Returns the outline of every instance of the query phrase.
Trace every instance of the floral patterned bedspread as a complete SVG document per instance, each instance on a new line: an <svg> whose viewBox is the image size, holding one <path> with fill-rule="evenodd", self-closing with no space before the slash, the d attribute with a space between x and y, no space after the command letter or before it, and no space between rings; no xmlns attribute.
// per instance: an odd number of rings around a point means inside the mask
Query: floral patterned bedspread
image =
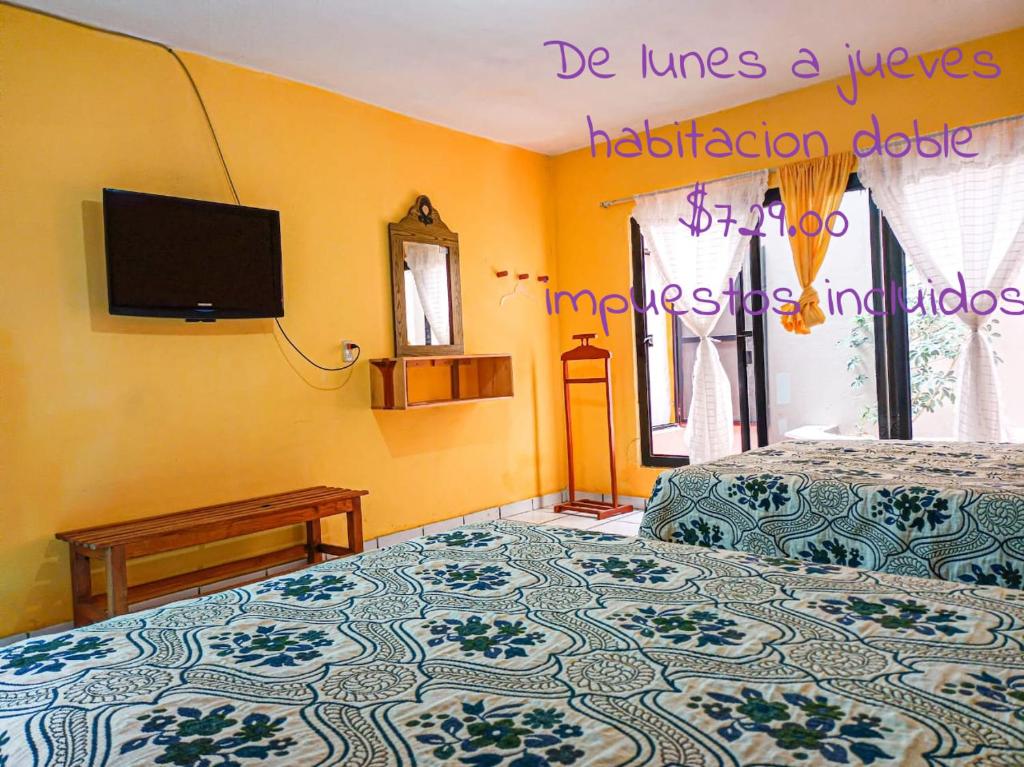
<svg viewBox="0 0 1024 767"><path fill-rule="evenodd" d="M1024 589L1024 445L986 443L876 441L784 442L727 458L663 472L655 483L641 529L641 535L704 546L722 547L767 556L786 556L823 564L840 564L886 572Z"/></svg>
<svg viewBox="0 0 1024 767"><path fill-rule="evenodd" d="M501 521L457 529L224 592L0 648L0 765L28 765L289 765L466 765L473 767L826 764L879 765L937 764L1010 765L1024 761L1024 591L902 576L641 539Z"/></svg>

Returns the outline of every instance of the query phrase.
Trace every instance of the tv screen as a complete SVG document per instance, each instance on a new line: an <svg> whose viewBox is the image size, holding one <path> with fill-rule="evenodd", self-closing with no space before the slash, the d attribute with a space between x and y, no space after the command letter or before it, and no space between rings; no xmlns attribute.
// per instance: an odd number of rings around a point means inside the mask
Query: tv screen
<svg viewBox="0 0 1024 767"><path fill-rule="evenodd" d="M109 308L110 314L182 318L198 320L274 317L283 316L279 211L120 190L103 189Z"/></svg>

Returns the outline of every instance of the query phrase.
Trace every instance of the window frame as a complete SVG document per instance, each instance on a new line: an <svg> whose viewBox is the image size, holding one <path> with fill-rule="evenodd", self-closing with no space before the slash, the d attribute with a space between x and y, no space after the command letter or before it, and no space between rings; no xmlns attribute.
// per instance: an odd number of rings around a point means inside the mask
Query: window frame
<svg viewBox="0 0 1024 767"><path fill-rule="evenodd" d="M889 311L873 317L876 389L879 439L912 439L912 417L909 356L909 334L907 313L895 306L890 287L906 291L906 254L868 189L869 199L869 257L873 289L884 288ZM645 312L634 312L634 358L637 376L641 455L641 466L657 468L669 468L690 465L690 457L654 453L650 409L650 385L647 361L648 338ZM756 411L753 415L759 448L768 445L769 408L765 314L759 311L750 318ZM630 217L630 241L634 296L646 296L645 253L639 223ZM752 289L765 290L763 276L764 252L760 237L750 237L749 276ZM740 421L748 426L741 436L741 452L750 449L750 415L747 394L747 376L740 376ZM741 311L737 316L737 369L746 369L746 313ZM851 173L845 192L866 190L856 173ZM782 200L778 186L766 190L763 205ZM881 312L878 293L872 293L874 311ZM673 322L673 349L680 347ZM757 310L762 309L760 296L755 296Z"/></svg>
<svg viewBox="0 0 1024 767"><path fill-rule="evenodd" d="M647 359L647 350L650 346L650 340L647 332L645 312L633 312L634 320L634 359L636 364L640 426L641 464L648 467L667 468L689 465L689 456L672 456L653 453L653 433L651 428L650 387ZM631 259L633 270L633 296L646 296L646 277L644 267L644 252L643 239L638 222L630 217L630 237Z"/></svg>

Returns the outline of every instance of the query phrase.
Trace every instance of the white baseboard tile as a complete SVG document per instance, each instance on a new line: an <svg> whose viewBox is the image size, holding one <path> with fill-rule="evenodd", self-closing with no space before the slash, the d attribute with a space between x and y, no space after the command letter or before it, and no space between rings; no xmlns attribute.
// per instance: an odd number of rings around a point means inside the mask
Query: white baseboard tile
<svg viewBox="0 0 1024 767"><path fill-rule="evenodd" d="M489 521L493 521L499 519L500 515L500 511L499 507L493 507L466 515L464 518L464 524L471 524Z"/></svg>
<svg viewBox="0 0 1024 767"><path fill-rule="evenodd" d="M188 589L161 596L135 604L129 606L129 612L134 613L165 605L179 600L192 598L197 596L201 593L197 587Z"/></svg>
<svg viewBox="0 0 1024 767"><path fill-rule="evenodd" d="M556 520L564 516L549 509L537 509L528 511L512 516L503 518L513 522L517 522L533 524L543 524L552 520Z"/></svg>
<svg viewBox="0 0 1024 767"><path fill-rule="evenodd" d="M271 567L265 571L266 577L273 577L293 572L298 568L307 564L306 559L301 559ZM252 573L249 578L255 577L258 573Z"/></svg>
<svg viewBox="0 0 1024 767"><path fill-rule="evenodd" d="M461 526L464 524L464 517L460 516L449 519L425 525L423 528L423 535L432 535L449 531Z"/></svg>
<svg viewBox="0 0 1024 767"><path fill-rule="evenodd" d="M369 551L378 549L378 540L375 538L365 541L364 540L363 549L365 551Z"/></svg>
<svg viewBox="0 0 1024 767"><path fill-rule="evenodd" d="M533 498L520 501L504 504L500 506L500 514L501 518L508 518L534 509Z"/></svg>
<svg viewBox="0 0 1024 767"><path fill-rule="evenodd" d="M33 631L28 632L28 637L33 638L51 634L69 631L75 627L73 621L68 621L38 629Z"/></svg>
<svg viewBox="0 0 1024 767"><path fill-rule="evenodd" d="M556 492L543 495L538 498L538 505L534 508L550 508L564 501L567 496L567 491L563 491Z"/></svg>
<svg viewBox="0 0 1024 767"><path fill-rule="evenodd" d="M2 647L21 641L29 637L28 633L19 633L0 638L0 647Z"/></svg>
<svg viewBox="0 0 1024 767"><path fill-rule="evenodd" d="M419 527L408 530L401 531L386 535L378 536L378 548L383 549L419 537L423 534L423 527Z"/></svg>
<svg viewBox="0 0 1024 767"><path fill-rule="evenodd" d="M575 494L577 500L583 500L604 501L608 499L603 494L589 491L577 490Z"/></svg>

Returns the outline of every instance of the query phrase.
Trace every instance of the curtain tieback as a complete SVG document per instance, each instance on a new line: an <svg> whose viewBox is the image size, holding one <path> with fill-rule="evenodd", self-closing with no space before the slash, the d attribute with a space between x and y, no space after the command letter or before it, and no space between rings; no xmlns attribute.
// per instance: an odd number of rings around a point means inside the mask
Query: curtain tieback
<svg viewBox="0 0 1024 767"><path fill-rule="evenodd" d="M783 311L796 313L788 313L781 316L782 325L787 331L799 334L809 334L811 327L825 323L825 317L820 307L820 296L812 284L804 288L799 299L799 303L789 302L783 305ZM799 312L795 311L799 308Z"/></svg>

